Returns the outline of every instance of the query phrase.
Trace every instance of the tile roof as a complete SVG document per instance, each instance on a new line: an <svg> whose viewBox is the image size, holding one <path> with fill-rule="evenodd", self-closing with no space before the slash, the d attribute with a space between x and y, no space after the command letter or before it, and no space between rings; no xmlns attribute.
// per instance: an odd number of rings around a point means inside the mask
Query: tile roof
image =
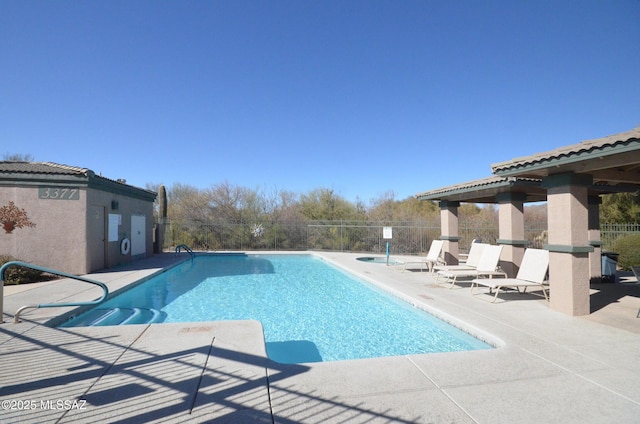
<svg viewBox="0 0 640 424"><path fill-rule="evenodd" d="M493 173L505 175L510 171L516 171L519 169L535 167L540 168L557 166L557 164L565 164L579 162L583 160L587 157L596 156L601 157L615 154L619 154L623 151L629 151L640 150L640 126L630 131L625 132L566 146L553 150L492 164L491 167Z"/></svg>
<svg viewBox="0 0 640 424"><path fill-rule="evenodd" d="M510 179L506 177L491 176L485 178L463 183L448 186L436 189L423 192L416 195L416 197L421 197L438 195L456 191L485 187L498 184L507 184Z"/></svg>
<svg viewBox="0 0 640 424"><path fill-rule="evenodd" d="M82 168L54 163L52 162L37 162L15 161L0 161L0 174L6 173L31 174L71 175L83 176L87 176L93 172L86 168Z"/></svg>
<svg viewBox="0 0 640 424"><path fill-rule="evenodd" d="M11 181L45 181L66 180L73 179L72 181L86 183L93 187L100 187L104 190L121 193L145 199L150 198L155 198L156 193L150 190L129 185L123 180L114 180L96 174L90 169L48 162L6 161L0 161L0 181L10 182Z"/></svg>
<svg viewBox="0 0 640 424"><path fill-rule="evenodd" d="M494 203L496 194L501 193L521 193L526 194L530 201L535 201L544 200L544 192L541 187L541 179L493 176L445 187L416 194L415 197L420 200L450 200L483 203Z"/></svg>
<svg viewBox="0 0 640 424"><path fill-rule="evenodd" d="M626 132L563 147L553 150L494 164L492 166L494 176L419 193L415 197L421 200L442 200L484 203L495 203L497 195L508 193L526 197L526 201L546 200L546 190L541 186L542 179L549 175L570 172L593 175L593 182L589 189L590 196L618 192L629 192L636 191L640 185L640 127Z"/></svg>

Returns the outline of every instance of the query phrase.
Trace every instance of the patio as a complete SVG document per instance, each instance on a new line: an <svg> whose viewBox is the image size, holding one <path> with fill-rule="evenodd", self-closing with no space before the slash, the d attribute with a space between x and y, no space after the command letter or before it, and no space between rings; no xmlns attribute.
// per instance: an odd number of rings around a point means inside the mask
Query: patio
<svg viewBox="0 0 640 424"><path fill-rule="evenodd" d="M266 357L260 323L251 321L161 324L63 329L48 328L37 323L62 312L56 309L40 310L27 314L23 323L10 324L11 316L21 305L77 296L77 286L67 281L5 288L5 323L0 326L0 347L3 359L0 394L2 422L170 422L297 423L380 422L417 423L436 422L477 423L548 422L581 423L635 422L640 414L640 338L637 314L640 307L640 288L633 276L621 275L621 283L594 285L591 289L592 314L577 318L551 310L548 303L535 294L508 293L493 305L481 296L471 296L467 286L450 289L435 284L427 272L401 272L384 264L356 261L357 253L316 253L327 260L389 290L499 346L493 350L380 358L362 360L288 365L274 363ZM90 275L116 289L156 272L177 259L174 254L162 254L128 267Z"/></svg>

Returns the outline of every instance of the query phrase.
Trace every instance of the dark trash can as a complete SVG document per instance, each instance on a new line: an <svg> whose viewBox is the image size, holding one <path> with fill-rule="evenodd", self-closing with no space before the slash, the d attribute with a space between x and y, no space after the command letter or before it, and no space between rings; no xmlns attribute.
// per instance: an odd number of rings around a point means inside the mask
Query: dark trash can
<svg viewBox="0 0 640 424"><path fill-rule="evenodd" d="M619 254L611 252L601 252L601 266L602 282L609 283L614 283L615 279L618 261Z"/></svg>

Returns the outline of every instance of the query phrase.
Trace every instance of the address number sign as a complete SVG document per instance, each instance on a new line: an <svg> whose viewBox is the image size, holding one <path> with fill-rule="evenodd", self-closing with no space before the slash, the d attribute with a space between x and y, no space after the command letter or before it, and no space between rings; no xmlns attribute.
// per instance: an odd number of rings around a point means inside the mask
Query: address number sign
<svg viewBox="0 0 640 424"><path fill-rule="evenodd" d="M39 187L38 195L39 199L66 200L79 200L79 188L61 187Z"/></svg>

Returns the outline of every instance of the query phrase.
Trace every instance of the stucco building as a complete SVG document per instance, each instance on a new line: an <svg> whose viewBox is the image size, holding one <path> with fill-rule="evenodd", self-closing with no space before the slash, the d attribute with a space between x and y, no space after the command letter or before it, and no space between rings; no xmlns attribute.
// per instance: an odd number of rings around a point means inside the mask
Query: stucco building
<svg viewBox="0 0 640 424"><path fill-rule="evenodd" d="M0 226L0 255L8 255L23 261L69 273L84 274L153 255L153 206L156 196L155 192L128 185L124 181L105 178L88 169L46 162L1 161L0 166L0 207L12 204L19 210L23 210L34 225L21 228L13 228L9 225Z"/></svg>

